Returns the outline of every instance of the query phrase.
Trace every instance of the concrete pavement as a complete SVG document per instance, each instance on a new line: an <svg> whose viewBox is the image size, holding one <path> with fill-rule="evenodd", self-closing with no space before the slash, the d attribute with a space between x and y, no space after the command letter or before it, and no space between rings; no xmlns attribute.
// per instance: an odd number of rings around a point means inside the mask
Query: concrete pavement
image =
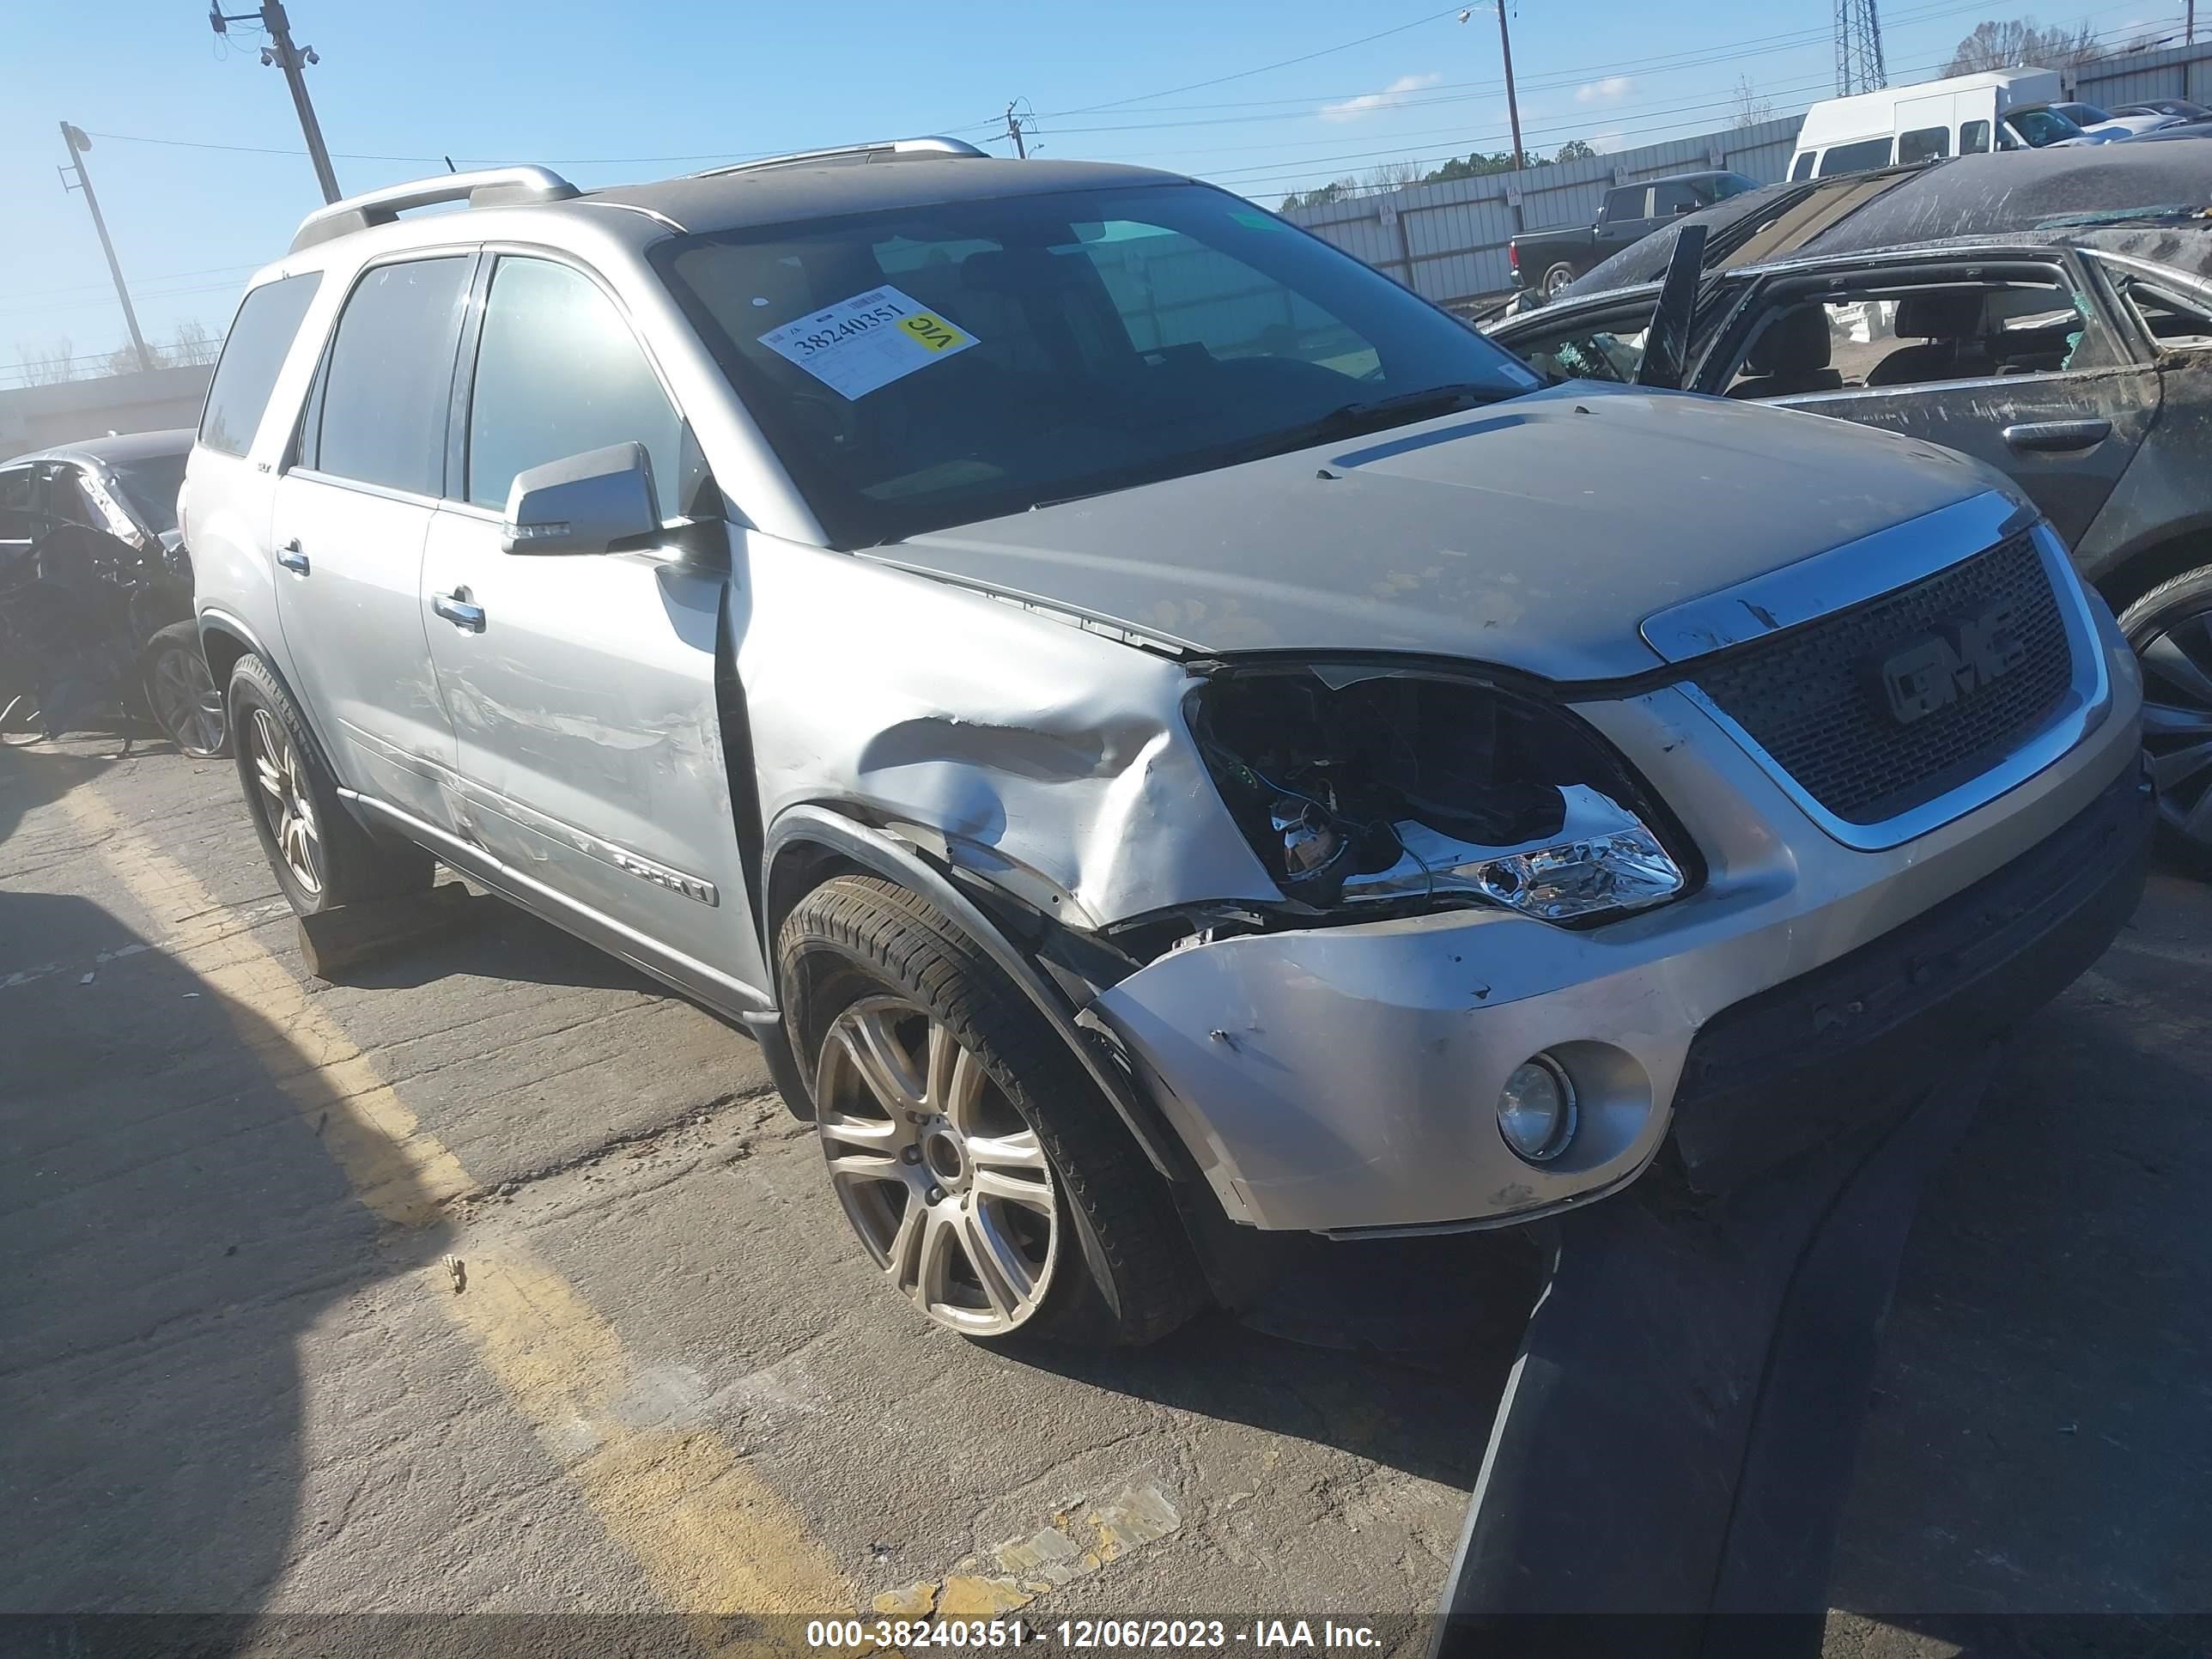
<svg viewBox="0 0 2212 1659"><path fill-rule="evenodd" d="M368 968L343 988L307 980L228 765L84 742L0 755L0 1411L15 1429L1 1456L0 1611L708 1613L1020 1606L1035 1620L1127 1613L1249 1617L1425 1614L1442 1585L1513 1337L1519 1256L1496 1239L1324 1247L1254 1328L1214 1317L1143 1354L994 1354L935 1332L879 1285L829 1196L810 1131L785 1116L749 1039L598 953L489 900L483 926ZM2198 1218L2212 1164L2212 907L2201 884L2163 875L2121 945L2027 1033L1915 1237L1844 1543L1833 1631L1838 1652L1940 1652L1940 1612L2034 1605L2147 1613L2212 1606L2198 1550L2212 1512L2205 1352L2212 1322L2212 1244ZM1309 1346L1412 1282L1435 1312L1423 1325L1366 1319L1385 1354Z"/></svg>

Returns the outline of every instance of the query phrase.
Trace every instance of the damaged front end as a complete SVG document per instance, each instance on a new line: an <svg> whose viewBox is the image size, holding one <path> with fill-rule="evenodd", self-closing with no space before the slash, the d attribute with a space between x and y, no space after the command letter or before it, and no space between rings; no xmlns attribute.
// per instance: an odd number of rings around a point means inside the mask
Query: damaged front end
<svg viewBox="0 0 2212 1659"><path fill-rule="evenodd" d="M1235 819L1293 910L1310 916L1403 915L1438 908L1495 906L1547 921L1583 926L1668 902L1691 886L1695 856L1616 755L1568 713L1476 678L1389 665L1339 664L1223 670L1191 694L1187 716L1205 761Z"/></svg>

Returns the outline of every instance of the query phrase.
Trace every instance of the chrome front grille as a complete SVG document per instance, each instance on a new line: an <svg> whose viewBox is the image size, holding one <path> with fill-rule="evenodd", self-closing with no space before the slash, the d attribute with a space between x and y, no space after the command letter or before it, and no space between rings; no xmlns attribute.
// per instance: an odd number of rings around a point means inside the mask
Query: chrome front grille
<svg viewBox="0 0 2212 1659"><path fill-rule="evenodd" d="M2056 716L2075 676L2066 621L2031 535L2021 533L1912 584L1729 650L1696 667L1691 683L1808 795L1837 818L1855 825L1881 824L1989 772Z"/></svg>

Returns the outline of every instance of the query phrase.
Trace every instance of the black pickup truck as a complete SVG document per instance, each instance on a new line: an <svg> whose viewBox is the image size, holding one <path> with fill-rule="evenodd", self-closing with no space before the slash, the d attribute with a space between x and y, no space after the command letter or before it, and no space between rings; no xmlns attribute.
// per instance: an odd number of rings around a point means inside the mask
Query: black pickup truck
<svg viewBox="0 0 2212 1659"><path fill-rule="evenodd" d="M1524 232L1509 242L1509 259L1516 285L1547 299L1611 256L1680 216L1757 186L1754 180L1733 172L1711 171L1674 175L1614 187L1607 193L1595 224L1587 228L1565 228Z"/></svg>

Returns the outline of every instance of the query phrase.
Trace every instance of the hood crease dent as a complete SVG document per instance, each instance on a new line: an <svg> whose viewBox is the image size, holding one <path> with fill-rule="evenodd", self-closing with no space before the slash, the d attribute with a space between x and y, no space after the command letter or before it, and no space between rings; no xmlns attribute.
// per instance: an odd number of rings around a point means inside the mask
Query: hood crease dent
<svg viewBox="0 0 2212 1659"><path fill-rule="evenodd" d="M1746 407L1717 398L1574 382L1489 409L914 538L879 550L882 562L994 593L1063 609L1204 651L1404 652L1492 663L1561 682L1626 678L1658 664L1637 629L1649 614L1826 551L1992 488L2011 489L1984 466L1931 445L1814 416Z"/></svg>

